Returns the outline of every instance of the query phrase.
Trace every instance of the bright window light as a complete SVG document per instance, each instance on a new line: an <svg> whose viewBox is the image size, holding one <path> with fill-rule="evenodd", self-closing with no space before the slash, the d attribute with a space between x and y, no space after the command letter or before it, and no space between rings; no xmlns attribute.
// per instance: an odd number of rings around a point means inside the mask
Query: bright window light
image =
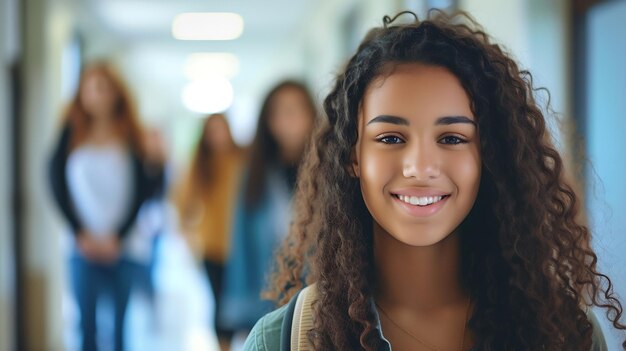
<svg viewBox="0 0 626 351"><path fill-rule="evenodd" d="M244 26L244 22L242 17L235 13L183 13L176 16L173 21L172 26L172 34L174 38L181 40L231 40L236 39L241 36Z"/></svg>
<svg viewBox="0 0 626 351"><path fill-rule="evenodd" d="M226 78L215 78L210 79L193 81L187 84L182 93L182 101L186 108L194 112L206 114L223 112L231 106L234 97L232 85Z"/></svg>
<svg viewBox="0 0 626 351"><path fill-rule="evenodd" d="M223 77L229 79L237 75L239 68L239 60L234 54L228 53L194 53L187 57L184 68L185 77L190 81L206 79L209 79L213 77Z"/></svg>

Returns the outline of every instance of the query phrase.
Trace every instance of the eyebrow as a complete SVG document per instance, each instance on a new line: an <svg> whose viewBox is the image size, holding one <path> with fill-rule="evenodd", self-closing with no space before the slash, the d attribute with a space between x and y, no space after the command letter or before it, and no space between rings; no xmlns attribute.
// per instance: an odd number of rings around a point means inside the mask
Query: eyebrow
<svg viewBox="0 0 626 351"><path fill-rule="evenodd" d="M387 123L399 125L410 125L409 121L405 118L396 116L388 115L379 115L368 122L367 125L375 123ZM437 119L434 125L449 125L458 123L469 124L476 126L476 122L469 118L465 116L445 116Z"/></svg>
<svg viewBox="0 0 626 351"><path fill-rule="evenodd" d="M435 124L438 125L449 125L457 123L460 123L471 124L475 126L477 125L476 122L469 118L465 116L446 116L438 119Z"/></svg>
<svg viewBox="0 0 626 351"><path fill-rule="evenodd" d="M369 125L375 123L387 123L399 125L409 125L409 121L406 119L401 117L389 115L379 115L368 122L367 125Z"/></svg>

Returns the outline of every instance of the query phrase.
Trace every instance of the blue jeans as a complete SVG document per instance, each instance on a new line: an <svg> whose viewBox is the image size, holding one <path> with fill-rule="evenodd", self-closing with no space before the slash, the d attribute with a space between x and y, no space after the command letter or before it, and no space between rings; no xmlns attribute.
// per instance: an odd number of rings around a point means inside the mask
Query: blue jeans
<svg viewBox="0 0 626 351"><path fill-rule="evenodd" d="M72 288L80 313L80 323L82 335L82 351L97 351L96 338L97 332L96 313L98 300L105 292L112 295L114 311L114 346L116 351L124 351L124 323L126 308L128 303L134 271L134 264L123 258L116 262L109 265L93 262L86 259L78 253L74 253L70 259L70 276Z"/></svg>

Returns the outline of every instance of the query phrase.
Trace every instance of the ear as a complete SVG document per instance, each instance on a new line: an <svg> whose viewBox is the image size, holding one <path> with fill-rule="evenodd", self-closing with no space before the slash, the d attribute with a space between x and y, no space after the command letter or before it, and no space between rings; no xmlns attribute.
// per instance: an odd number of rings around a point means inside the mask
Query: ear
<svg viewBox="0 0 626 351"><path fill-rule="evenodd" d="M351 152L350 159L350 163L348 167L348 172L351 176L355 178L359 178L360 176L360 171L357 153L356 152L356 144L353 148Z"/></svg>

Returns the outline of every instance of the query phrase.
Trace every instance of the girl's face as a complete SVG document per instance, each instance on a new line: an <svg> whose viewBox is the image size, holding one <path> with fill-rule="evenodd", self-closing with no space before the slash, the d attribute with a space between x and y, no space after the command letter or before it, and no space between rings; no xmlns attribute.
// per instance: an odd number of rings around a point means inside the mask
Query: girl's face
<svg viewBox="0 0 626 351"><path fill-rule="evenodd" d="M456 230L472 208L478 193L481 174L481 158L479 150L479 137L475 117L471 111L469 98L457 78L444 68L419 64L403 64L396 67L391 75L374 80L365 92L360 111L358 140L355 146L352 168L360 183L363 198L375 222L375 230L390 235L402 243L413 246L429 246L439 242Z"/></svg>
<svg viewBox="0 0 626 351"><path fill-rule="evenodd" d="M310 107L306 95L300 89L288 87L281 90L275 95L271 104L268 125L271 133L277 141L281 149L292 150L298 150L302 148L309 135L313 125L313 112Z"/></svg>
<svg viewBox="0 0 626 351"><path fill-rule="evenodd" d="M86 111L93 116L107 115L111 112L116 98L116 93L113 85L105 75L98 72L89 74L85 79L81 91L81 103Z"/></svg>
<svg viewBox="0 0 626 351"><path fill-rule="evenodd" d="M206 123L204 137L204 142L210 147L214 150L218 151L223 151L228 149L232 146L233 142L229 132L229 129L226 121L220 118L213 117Z"/></svg>

